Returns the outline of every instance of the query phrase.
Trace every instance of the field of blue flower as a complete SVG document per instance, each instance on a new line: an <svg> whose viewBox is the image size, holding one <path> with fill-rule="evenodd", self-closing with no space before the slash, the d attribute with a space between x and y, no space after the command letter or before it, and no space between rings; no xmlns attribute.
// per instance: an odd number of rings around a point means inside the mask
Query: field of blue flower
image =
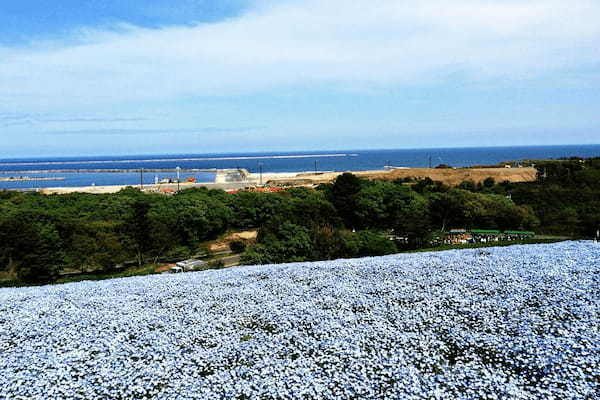
<svg viewBox="0 0 600 400"><path fill-rule="evenodd" d="M192 273L140 277L31 288L0 289L0 399L138 399L142 398L255 399L499 399L598 399L600 383L600 245L590 242L565 243L411 254L338 261L250 267Z"/></svg>

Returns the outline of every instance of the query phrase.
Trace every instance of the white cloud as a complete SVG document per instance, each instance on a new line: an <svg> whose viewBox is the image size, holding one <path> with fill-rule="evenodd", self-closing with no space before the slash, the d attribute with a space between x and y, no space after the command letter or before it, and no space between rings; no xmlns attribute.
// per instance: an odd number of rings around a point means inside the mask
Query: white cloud
<svg viewBox="0 0 600 400"><path fill-rule="evenodd" d="M0 100L13 104L99 103L190 95L216 94L269 89L274 87L330 84L343 87L372 87L419 83L457 75L472 79L503 78L525 78L553 70L593 65L600 61L600 2L593 0L435 0L423 1L379 0L308 0L286 2L258 9L235 19L213 24L152 30L121 26L114 32L90 30L65 39L65 44L55 43L19 49L9 48L0 49Z"/></svg>

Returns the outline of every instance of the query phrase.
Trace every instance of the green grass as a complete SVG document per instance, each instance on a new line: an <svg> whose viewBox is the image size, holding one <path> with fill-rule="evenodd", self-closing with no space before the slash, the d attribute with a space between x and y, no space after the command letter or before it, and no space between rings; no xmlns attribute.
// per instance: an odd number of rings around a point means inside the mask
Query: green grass
<svg viewBox="0 0 600 400"><path fill-rule="evenodd" d="M139 268L133 268L122 271L109 273L99 273L85 274L61 277L55 283L64 283L77 282L87 280L103 280L108 279L128 277L149 275L156 274L155 270L156 266L154 265L150 265Z"/></svg>
<svg viewBox="0 0 600 400"><path fill-rule="evenodd" d="M19 281L17 280L7 279L3 279L1 280L0 281L0 288L17 287L21 287L32 286L31 284L27 284Z"/></svg>

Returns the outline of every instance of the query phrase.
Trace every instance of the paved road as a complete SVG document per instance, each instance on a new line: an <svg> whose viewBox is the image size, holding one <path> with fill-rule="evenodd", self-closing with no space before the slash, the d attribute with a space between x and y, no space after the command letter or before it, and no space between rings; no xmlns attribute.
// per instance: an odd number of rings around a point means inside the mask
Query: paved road
<svg viewBox="0 0 600 400"><path fill-rule="evenodd" d="M239 254L234 254L236 255L232 255L220 258L224 263L224 266L227 267L236 266L240 264L241 260L241 255Z"/></svg>

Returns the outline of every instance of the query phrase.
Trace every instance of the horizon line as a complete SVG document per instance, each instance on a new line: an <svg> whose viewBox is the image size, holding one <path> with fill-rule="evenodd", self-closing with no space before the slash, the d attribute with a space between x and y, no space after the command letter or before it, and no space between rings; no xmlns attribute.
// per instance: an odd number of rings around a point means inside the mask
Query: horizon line
<svg viewBox="0 0 600 400"><path fill-rule="evenodd" d="M227 152L189 153L178 152L170 153L131 153L119 155L113 154L100 154L96 155L84 154L69 156L55 156L43 155L0 158L0 164L18 165L19 160L24 164L34 164L40 162L26 162L30 160L48 159L45 164L56 162L64 163L80 161L88 163L92 162L101 163L116 162L167 161L209 161L228 160L292 158L336 157L359 156L358 152L389 151L432 150L446 150L486 148L531 148L538 147L542 148L557 147L589 147L600 146L600 143L571 143L569 144L544 144L522 145L491 145L487 146L477 145L433 147L380 148L346 149L311 150L295 150L283 151L279 150L269 151ZM159 159L144 160L140 159L108 160L99 160L106 157L163 157L163 160ZM172 156L189 156L180 158L168 158ZM203 156L216 156L214 157L201 157Z"/></svg>

